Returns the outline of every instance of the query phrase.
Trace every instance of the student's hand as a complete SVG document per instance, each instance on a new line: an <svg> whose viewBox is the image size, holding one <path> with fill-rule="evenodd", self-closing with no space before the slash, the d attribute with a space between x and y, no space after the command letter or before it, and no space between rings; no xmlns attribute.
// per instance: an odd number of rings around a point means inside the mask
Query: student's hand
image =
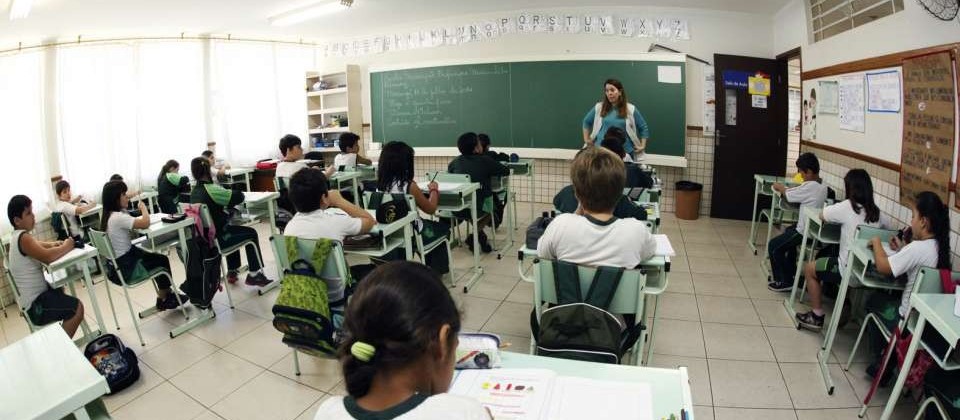
<svg viewBox="0 0 960 420"><path fill-rule="evenodd" d="M772 185L772 189L778 192L783 193L785 190L785 186L782 184L778 182L777 182L773 184Z"/></svg>
<svg viewBox="0 0 960 420"><path fill-rule="evenodd" d="M894 251L899 251L901 247L902 249L903 243L902 243L896 236L892 237L889 243L890 247L890 249ZM873 238L876 239L879 241L879 238Z"/></svg>
<svg viewBox="0 0 960 420"><path fill-rule="evenodd" d="M72 238L66 238L68 239L62 241L57 245L60 246L65 246L70 249L74 248L74 239Z"/></svg>
<svg viewBox="0 0 960 420"><path fill-rule="evenodd" d="M231 169L231 166L229 164L225 163L224 163L222 167L223 167L223 169L227 170Z"/></svg>
<svg viewBox="0 0 960 420"><path fill-rule="evenodd" d="M142 215L149 214L147 207L143 200L142 200L138 202L138 209L141 213Z"/></svg>
<svg viewBox="0 0 960 420"><path fill-rule="evenodd" d="M431 191L439 191L439 186L437 182L435 181L431 181L428 185L428 190Z"/></svg>
<svg viewBox="0 0 960 420"><path fill-rule="evenodd" d="M882 242L879 237L872 237L869 243L869 247L875 250L878 249L882 249ZM892 242L891 245L892 247Z"/></svg>

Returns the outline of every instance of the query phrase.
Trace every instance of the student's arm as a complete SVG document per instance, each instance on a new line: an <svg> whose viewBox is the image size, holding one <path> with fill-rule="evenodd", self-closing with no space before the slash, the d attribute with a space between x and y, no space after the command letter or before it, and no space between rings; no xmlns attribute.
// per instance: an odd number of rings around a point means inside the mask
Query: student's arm
<svg viewBox="0 0 960 420"><path fill-rule="evenodd" d="M372 165L372 160L366 158L358 154L356 159L356 163L359 164L368 165Z"/></svg>
<svg viewBox="0 0 960 420"><path fill-rule="evenodd" d="M328 199L331 206L341 209L350 216L357 219L360 219L361 223L360 233L365 233L370 231L377 222L367 211L351 203L342 197L339 192L331 190L332 191L328 191Z"/></svg>
<svg viewBox="0 0 960 420"><path fill-rule="evenodd" d="M537 250L538 256L542 258L555 259L556 257L555 243L557 240L557 233L561 228L557 222L557 218L553 220L555 221L548 225L544 233L538 241Z"/></svg>
<svg viewBox="0 0 960 420"><path fill-rule="evenodd" d="M781 194L785 192L786 188L783 184L777 182L773 184L772 184L771 188L775 191Z"/></svg>
<svg viewBox="0 0 960 420"><path fill-rule="evenodd" d="M420 188L416 182L411 182L410 187L410 194L414 197L417 207L426 213L431 215L435 213L437 209L439 200L439 194L438 187L436 182L431 182L428 187L428 192L425 194Z"/></svg>
<svg viewBox="0 0 960 420"><path fill-rule="evenodd" d="M31 234L22 234L19 239L20 243L20 247L26 255L42 263L47 264L51 263L68 253L74 248L74 242L71 237L61 242L59 245L51 247L44 246L44 243L37 241ZM10 251L16 252L15 248Z"/></svg>
<svg viewBox="0 0 960 420"><path fill-rule="evenodd" d="M584 142L588 145L594 145L594 140L590 138L590 137L596 116L596 110L594 105L586 115L583 121L583 138Z"/></svg>
<svg viewBox="0 0 960 420"><path fill-rule="evenodd" d="M92 202L85 205L76 206L75 215L79 215L87 212L94 208L96 204Z"/></svg>
<svg viewBox="0 0 960 420"><path fill-rule="evenodd" d="M820 213L820 219L826 222L835 223L842 223L842 213L843 211L841 207L847 205L845 202L840 202L823 208Z"/></svg>
<svg viewBox="0 0 960 420"><path fill-rule="evenodd" d="M640 237L644 237L641 247L641 251L639 257L641 261L645 261L651 258L655 255L657 248L657 243L655 238L653 234L648 230L644 226L644 234Z"/></svg>
<svg viewBox="0 0 960 420"><path fill-rule="evenodd" d="M641 151L643 148L644 150L650 136L649 126L643 117L640 113L636 108L634 111L634 120L635 120L638 137L640 138L641 144Z"/></svg>
<svg viewBox="0 0 960 420"><path fill-rule="evenodd" d="M142 215L134 220L132 228L137 229L147 229L150 225L150 215L148 210L143 200L138 202L138 208Z"/></svg>
<svg viewBox="0 0 960 420"><path fill-rule="evenodd" d="M510 174L509 168L501 163L487 156L487 158L492 162L490 165L492 175L497 176L506 176Z"/></svg>
<svg viewBox="0 0 960 420"><path fill-rule="evenodd" d="M225 208L230 208L242 203L245 199L243 192L225 189L221 186L213 184L204 184L203 186L208 194L215 203Z"/></svg>

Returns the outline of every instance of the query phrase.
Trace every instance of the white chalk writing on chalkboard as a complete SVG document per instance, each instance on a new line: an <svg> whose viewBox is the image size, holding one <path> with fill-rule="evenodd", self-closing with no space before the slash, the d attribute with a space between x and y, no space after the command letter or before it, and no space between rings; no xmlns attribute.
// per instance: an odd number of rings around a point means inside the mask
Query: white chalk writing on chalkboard
<svg viewBox="0 0 960 420"><path fill-rule="evenodd" d="M419 71L385 73L383 79L384 107L382 111L384 128L455 126L460 118L460 104L470 100L471 96L479 91L473 85L488 76L508 76L510 71L506 63L479 67L457 67L424 69Z"/></svg>

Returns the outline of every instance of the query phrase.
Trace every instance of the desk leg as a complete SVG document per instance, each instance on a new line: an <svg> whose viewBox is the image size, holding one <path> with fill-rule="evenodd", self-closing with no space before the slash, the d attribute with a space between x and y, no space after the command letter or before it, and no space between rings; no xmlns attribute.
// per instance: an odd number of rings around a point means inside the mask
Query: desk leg
<svg viewBox="0 0 960 420"><path fill-rule="evenodd" d="M821 372L828 395L832 395L834 390L834 385L829 370L828 363L836 333L838 329L839 321L842 315L843 306L849 286L850 279L852 272L853 261L849 261L844 270L836 301L838 303L830 317L829 325L825 334L824 343L821 350L818 353L818 361Z"/></svg>
<svg viewBox="0 0 960 420"><path fill-rule="evenodd" d="M471 220L473 231L472 237L474 244L473 250L474 258L474 265L473 269L474 273L464 286L463 290L466 294L472 286L479 280L483 272L480 262L479 230L478 229L478 211L477 204L478 196L477 194L478 190L474 190L471 194Z"/></svg>
<svg viewBox="0 0 960 420"><path fill-rule="evenodd" d="M407 223L403 228L404 241L405 253L405 258L408 262L413 260L413 247L412 240L413 232L411 223ZM423 255L424 261L426 260L425 254Z"/></svg>
<svg viewBox="0 0 960 420"><path fill-rule="evenodd" d="M753 251L754 255L757 255L758 250L757 250L754 237L755 238L757 223L757 213L758 199L762 185L760 181L755 181L755 190L753 206L752 210L753 210L751 221L751 230L750 235L748 239L748 244Z"/></svg>
<svg viewBox="0 0 960 420"><path fill-rule="evenodd" d="M913 362L920 343L923 332L925 328L926 320L924 314L919 312L918 321L915 330L902 366L888 400L881 415L880 420L888 420L891 416L895 408L901 394L911 366Z"/></svg>
<svg viewBox="0 0 960 420"><path fill-rule="evenodd" d="M275 205L275 200L271 199L272 200L267 200L267 204L270 224L271 234L277 234L278 230L276 226Z"/></svg>
<svg viewBox="0 0 960 420"><path fill-rule="evenodd" d="M246 188L246 191L250 192L251 190L252 192L250 181L250 173L244 173L244 180Z"/></svg>
<svg viewBox="0 0 960 420"><path fill-rule="evenodd" d="M535 171L535 167L532 161L529 166L529 188L528 192L530 201L530 222L534 221L534 210L533 205L535 201L534 198L534 187L535 183L534 181Z"/></svg>
<svg viewBox="0 0 960 420"><path fill-rule="evenodd" d="M768 218L767 229L767 234L763 249L764 249L765 253L768 248L769 242L771 238L773 222L775 218L775 212L778 205L778 196L776 192L771 195L771 200L770 213Z"/></svg>
<svg viewBox="0 0 960 420"><path fill-rule="evenodd" d="M92 279L87 262L88 259L77 264L81 267L83 274L83 280L90 298L96 320L101 333L106 332L107 331L103 320L97 300Z"/></svg>
<svg viewBox="0 0 960 420"><path fill-rule="evenodd" d="M804 267L806 262L806 257L807 241L809 237L809 233L811 224L808 219L802 237L802 242L799 250L797 262L797 268L795 273L794 280L789 299L784 301L784 306L788 316L792 321L795 327L800 328L799 322L796 318L796 313L795 306L798 289L799 281L804 271ZM811 255L813 251L811 248Z"/></svg>
<svg viewBox="0 0 960 420"><path fill-rule="evenodd" d="M354 203L359 207L363 208L362 203L362 197L360 196L358 184L359 182L359 178L353 178L351 184L352 182L352 190L354 197Z"/></svg>

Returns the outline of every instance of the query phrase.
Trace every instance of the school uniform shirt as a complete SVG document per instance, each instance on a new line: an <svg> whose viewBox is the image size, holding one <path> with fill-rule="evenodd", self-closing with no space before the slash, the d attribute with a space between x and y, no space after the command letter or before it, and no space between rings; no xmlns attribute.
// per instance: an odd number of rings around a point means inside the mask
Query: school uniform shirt
<svg viewBox="0 0 960 420"><path fill-rule="evenodd" d="M936 240L931 238L924 240L914 240L889 257L889 262L893 276L897 277L906 273L908 277L906 287L901 299L901 304L899 308L899 312L901 316L906 316L910 306L909 301L911 291L916 281L920 267L936 267L938 260L938 246Z"/></svg>
<svg viewBox="0 0 960 420"><path fill-rule="evenodd" d="M21 230L15 230L11 237L14 242L10 248L9 259L10 271L18 290L20 294L21 304L29 309L36 298L49 289L48 283L44 279L41 263L35 259L27 256L20 246L21 242L21 236L27 232Z"/></svg>
<svg viewBox="0 0 960 420"><path fill-rule="evenodd" d="M509 169L505 166L489 157L484 155L461 155L448 164L448 172L458 174L467 174L471 176L471 181L480 183L481 187L478 196L479 204L488 197L492 195L491 178L495 176L504 176L509 175Z"/></svg>
<svg viewBox="0 0 960 420"><path fill-rule="evenodd" d="M419 393L397 405L386 410L374 412L360 408L352 397L332 396L321 405L314 418L316 420L345 420L349 419L364 420L385 420L389 419L406 420L487 420L491 419L486 409L475 400L467 397L443 393L428 397Z"/></svg>
<svg viewBox="0 0 960 420"><path fill-rule="evenodd" d="M131 233L135 219L126 212L113 212L108 219L107 228L107 233L115 252L116 257L120 257L128 253L132 249Z"/></svg>
<svg viewBox="0 0 960 420"><path fill-rule="evenodd" d="M297 172L302 169L306 169L307 165L302 162L292 162L282 161L279 162L275 171L275 176L289 179L291 177Z"/></svg>
<svg viewBox="0 0 960 420"><path fill-rule="evenodd" d="M785 190L784 195L787 201L791 203L799 203L801 213L806 207L822 208L828 193L828 187L816 181L804 181L801 185L789 188ZM801 217L797 226L797 231L802 234L805 228L805 219Z"/></svg>
<svg viewBox="0 0 960 420"><path fill-rule="evenodd" d="M178 206L181 193L190 193L189 179L177 173L167 173L158 179L157 199L162 213L171 214L178 213Z"/></svg>
<svg viewBox="0 0 960 420"><path fill-rule="evenodd" d="M361 234L362 222L359 218L354 218L337 209L318 209L310 212L299 212L289 221L284 230L284 235L313 240L320 239L328 239L342 241L347 236Z"/></svg>
<svg viewBox="0 0 960 420"><path fill-rule="evenodd" d="M879 221L869 223L865 222L866 214L866 210L861 207L859 214L854 211L851 200L849 199L823 208L822 212L824 221L828 222L841 224L841 231L838 260L840 273L844 272L845 265L847 260L849 247L855 233L857 226L863 224L874 227L880 227Z"/></svg>
<svg viewBox="0 0 960 420"><path fill-rule="evenodd" d="M245 198L243 192L225 188L208 181L198 181L197 185L191 190L190 199L191 203L200 204L205 204L208 208L216 229L218 238L222 238L229 220L226 210L235 206L243 202Z"/></svg>
<svg viewBox="0 0 960 420"><path fill-rule="evenodd" d="M540 257L565 261L579 265L633 268L652 257L657 249L656 241L644 222L634 219L621 219L615 218L605 222L600 221L588 215L562 214L554 218L538 242L537 252Z"/></svg>
<svg viewBox="0 0 960 420"><path fill-rule="evenodd" d="M643 208L634 203L627 196L621 196L616 205L613 212L614 216L620 218L633 218L639 220L647 220L648 216L647 211ZM580 204L575 195L572 184L561 189L555 196L553 200L554 208L560 213L575 213Z"/></svg>
<svg viewBox="0 0 960 420"><path fill-rule="evenodd" d="M339 171L341 167L345 167L348 170L352 170L356 168L357 164L357 154L353 153L340 153L335 156L334 161L334 167Z"/></svg>
<svg viewBox="0 0 960 420"><path fill-rule="evenodd" d="M70 236L80 235L80 230L79 221L77 217L77 206L67 201L57 200L52 211L61 213L65 215L69 225L68 228Z"/></svg>

